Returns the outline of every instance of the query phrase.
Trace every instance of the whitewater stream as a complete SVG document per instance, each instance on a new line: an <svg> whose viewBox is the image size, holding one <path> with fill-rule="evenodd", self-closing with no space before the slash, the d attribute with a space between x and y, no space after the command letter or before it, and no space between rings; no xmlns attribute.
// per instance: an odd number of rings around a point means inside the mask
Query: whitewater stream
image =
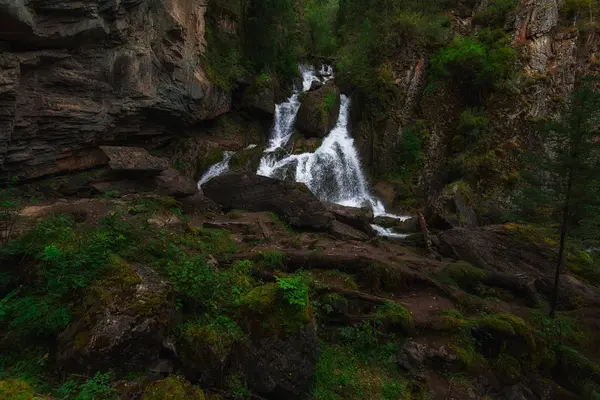
<svg viewBox="0 0 600 400"><path fill-rule="evenodd" d="M352 207L371 207L375 216L384 216L404 220L410 217L387 213L382 202L371 194L352 138L348 130L348 124L351 102L347 96L342 95L339 118L337 124L323 140L319 148L312 153L294 154L289 153L296 118L300 105L300 94L309 90L314 81L325 82L333 78L333 68L325 66L317 73L313 67L301 66L302 84L301 88L296 88L287 100L276 106L275 117L269 140L257 171L258 175L281 179L293 180L304 183L320 200ZM231 155L226 152L222 161L209 169L198 184L200 185L212 178L227 171ZM372 225L378 234L384 236L402 238L407 236L379 226Z"/></svg>

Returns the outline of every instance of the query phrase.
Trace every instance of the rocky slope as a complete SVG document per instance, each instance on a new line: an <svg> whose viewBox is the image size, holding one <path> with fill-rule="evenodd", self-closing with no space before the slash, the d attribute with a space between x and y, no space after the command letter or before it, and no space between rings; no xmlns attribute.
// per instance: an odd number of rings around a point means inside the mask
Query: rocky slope
<svg viewBox="0 0 600 400"><path fill-rule="evenodd" d="M30 178L93 167L100 162L95 148L99 144L122 143L150 143L180 134L189 126L229 111L232 96L208 81L204 65L206 0L146 0L24 1L2 0L0 7L0 176Z"/></svg>

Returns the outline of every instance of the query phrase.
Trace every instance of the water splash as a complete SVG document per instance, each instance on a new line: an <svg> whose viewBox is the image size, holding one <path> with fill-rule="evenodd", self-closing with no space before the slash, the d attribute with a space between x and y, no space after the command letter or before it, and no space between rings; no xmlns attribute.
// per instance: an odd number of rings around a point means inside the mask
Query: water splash
<svg viewBox="0 0 600 400"><path fill-rule="evenodd" d="M400 234L395 232L390 228L385 228L381 226L375 224L371 224L371 225L378 235L393 238L404 239L410 235L407 234Z"/></svg>
<svg viewBox="0 0 600 400"><path fill-rule="evenodd" d="M198 183L199 188L204 184L210 180L215 177L223 174L229 170L229 163L235 152L227 151L223 151L223 160L211 166L204 174L201 178Z"/></svg>

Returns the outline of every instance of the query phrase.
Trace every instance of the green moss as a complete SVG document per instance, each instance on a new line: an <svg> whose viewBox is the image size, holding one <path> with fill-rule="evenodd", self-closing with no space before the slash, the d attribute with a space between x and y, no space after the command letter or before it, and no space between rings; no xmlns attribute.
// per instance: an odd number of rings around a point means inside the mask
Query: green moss
<svg viewBox="0 0 600 400"><path fill-rule="evenodd" d="M34 400L34 392L27 382L21 380L15 379L10 379L6 380L0 380L0 398L9 400Z"/></svg>
<svg viewBox="0 0 600 400"><path fill-rule="evenodd" d="M183 358L190 358L194 361L210 357L214 357L213 362L221 362L227 358L232 350L234 344L240 341L245 337L244 333L238 325L227 316L221 315L214 318L210 318L203 320L189 321L181 325L178 329L178 338L182 347L181 353Z"/></svg>
<svg viewBox="0 0 600 400"><path fill-rule="evenodd" d="M235 153L232 157L229 163L230 169L237 172L242 171L254 172L258 169L263 152L263 148L261 146L257 146L257 147L246 149L241 150Z"/></svg>
<svg viewBox="0 0 600 400"><path fill-rule="evenodd" d="M521 365L517 359L507 354L503 353L498 358L493 365L495 371L498 377L503 381L509 383L515 383L519 381L523 374Z"/></svg>
<svg viewBox="0 0 600 400"><path fill-rule="evenodd" d="M292 333L312 322L312 313L310 303L306 297L306 304L293 304L286 300L286 291L282 289L278 283L269 283L253 289L244 297L242 311L243 316L266 335L273 334L277 335L281 333Z"/></svg>
<svg viewBox="0 0 600 400"><path fill-rule="evenodd" d="M557 351L557 358L559 367L560 379L564 382L572 389L576 391L587 399L597 399L597 393L600 393L600 365L593 362L573 348L566 346L560 346Z"/></svg>
<svg viewBox="0 0 600 400"><path fill-rule="evenodd" d="M464 261L458 261L444 268L441 272L441 277L454 283L461 288L468 291L473 291L481 284L482 280L486 278L486 272L481 269L476 267L469 263Z"/></svg>
<svg viewBox="0 0 600 400"><path fill-rule="evenodd" d="M453 344L451 347L454 351L463 367L464 368L471 371L475 371L481 368L486 364L485 360L482 355L477 352L473 344L469 342L465 342L467 343Z"/></svg>
<svg viewBox="0 0 600 400"><path fill-rule="evenodd" d="M506 314L495 314L487 315L477 318L474 322L477 327L481 329L486 329L507 335L521 337L529 347L530 349L535 350L536 346L532 328L521 318L514 315L505 313Z"/></svg>
<svg viewBox="0 0 600 400"><path fill-rule="evenodd" d="M388 302L378 308L377 316L385 323L399 328L404 333L410 333L414 328L414 321L411 313L404 305L392 302Z"/></svg>
<svg viewBox="0 0 600 400"><path fill-rule="evenodd" d="M347 346L321 343L321 355L316 369L314 382L311 392L313 400L351 399L382 400L395 400L400 398L411 399L421 397L413 397L408 383L400 374L396 368L389 368L388 364L384 361L362 360L351 347Z"/></svg>
<svg viewBox="0 0 600 400"><path fill-rule="evenodd" d="M205 400L204 392L198 387L191 384L182 377L174 376L158 381L154 382L147 386L141 398L143 400Z"/></svg>

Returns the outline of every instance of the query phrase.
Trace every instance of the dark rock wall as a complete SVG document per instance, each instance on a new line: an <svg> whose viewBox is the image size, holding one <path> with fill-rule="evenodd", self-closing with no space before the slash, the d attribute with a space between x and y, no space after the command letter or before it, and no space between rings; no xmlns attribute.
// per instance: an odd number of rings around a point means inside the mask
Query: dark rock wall
<svg viewBox="0 0 600 400"><path fill-rule="evenodd" d="M34 178L48 174L88 168L100 162L94 149L98 144L131 143L147 145L181 133L187 127L199 121L213 118L230 110L231 96L208 81L203 59L205 47L205 14L208 0L84 0L75 2L62 0L0 0L0 179L16 175L25 178Z"/></svg>

